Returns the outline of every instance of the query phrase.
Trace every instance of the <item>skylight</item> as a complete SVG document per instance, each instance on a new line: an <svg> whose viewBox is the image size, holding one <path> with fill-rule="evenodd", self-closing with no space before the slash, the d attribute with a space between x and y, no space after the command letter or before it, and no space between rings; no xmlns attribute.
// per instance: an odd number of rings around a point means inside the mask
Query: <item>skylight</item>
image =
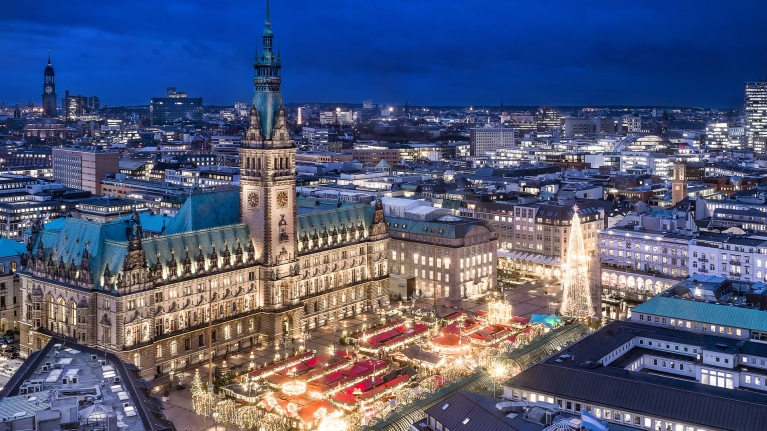
<svg viewBox="0 0 767 431"><path fill-rule="evenodd" d="M447 409L449 406L449 404L447 403L443 405L442 409L443 411Z"/></svg>
<svg viewBox="0 0 767 431"><path fill-rule="evenodd" d="M470 420L470 418L466 417L468 418L465 418L462 422L462 424L466 425Z"/></svg>

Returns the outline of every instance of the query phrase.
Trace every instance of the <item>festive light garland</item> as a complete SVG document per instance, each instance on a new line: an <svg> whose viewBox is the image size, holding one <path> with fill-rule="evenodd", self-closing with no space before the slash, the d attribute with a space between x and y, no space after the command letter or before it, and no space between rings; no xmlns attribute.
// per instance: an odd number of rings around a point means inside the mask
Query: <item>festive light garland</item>
<svg viewBox="0 0 767 431"><path fill-rule="evenodd" d="M307 385L304 381L290 380L290 381L283 383L281 387L281 391L286 395L290 397L295 397L301 395L305 393L307 389Z"/></svg>
<svg viewBox="0 0 767 431"><path fill-rule="evenodd" d="M590 258L586 255L577 204L573 207L574 213L571 225L565 272L563 282L564 290L561 308L562 315L578 318L586 318L593 315L593 309L590 286L589 268Z"/></svg>

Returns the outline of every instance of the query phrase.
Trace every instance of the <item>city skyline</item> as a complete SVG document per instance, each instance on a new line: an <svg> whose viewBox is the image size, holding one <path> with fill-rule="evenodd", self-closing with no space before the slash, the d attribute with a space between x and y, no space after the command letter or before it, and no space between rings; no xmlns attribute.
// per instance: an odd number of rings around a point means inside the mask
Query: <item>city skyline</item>
<svg viewBox="0 0 767 431"><path fill-rule="evenodd" d="M292 84L285 89L285 102L353 102L369 98L381 103L410 103L420 105L498 105L502 99L508 105L640 105L742 108L744 82L758 80L767 73L767 60L758 54L767 48L751 11L756 2L732 4L725 11L712 2L696 3L696 10L686 10L684 5L633 5L619 9L598 3L574 8L566 4L518 5L484 2L471 8L456 3L438 9L424 5L404 7L404 3L369 4L340 4L333 9L291 1L272 1L273 15L278 16L285 76ZM17 4L2 18L5 48L15 60L0 67L0 78L12 83L0 97L10 103L39 99L39 75L50 47L60 93L67 89L76 94L98 94L106 105L148 104L149 98L162 95L167 86L178 86L214 105L249 99L247 84L252 75L253 44L263 23L252 14L264 3L221 2L214 11L195 2L165 2L157 11L140 4L128 11L108 11L115 6L90 7L87 2L64 6L52 2L45 7Z"/></svg>

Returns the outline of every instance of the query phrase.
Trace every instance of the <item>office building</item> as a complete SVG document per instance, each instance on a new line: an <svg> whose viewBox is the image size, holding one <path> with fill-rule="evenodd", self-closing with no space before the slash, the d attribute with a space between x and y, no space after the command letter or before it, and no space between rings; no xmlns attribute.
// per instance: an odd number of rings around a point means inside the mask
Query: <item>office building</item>
<svg viewBox="0 0 767 431"><path fill-rule="evenodd" d="M605 117L592 117L588 118L570 117L566 117L563 121L565 139L595 139L601 134L609 134L620 133L620 119Z"/></svg>
<svg viewBox="0 0 767 431"><path fill-rule="evenodd" d="M271 24L268 13L255 65L254 102L249 111L248 125L240 150L240 188L192 193L164 229L152 228L161 235L144 235L141 215L105 223L69 218L55 229L34 229L27 269L19 274L22 279L21 355L30 355L56 336L74 337L78 342L115 355L137 367L140 376L152 379L174 370L179 371L244 350L299 338L308 330L388 305L387 230L382 204L350 204L297 198L296 189L295 147L287 126L287 113L281 99L281 64L274 51ZM69 316L72 309L91 318L73 321Z"/></svg>
<svg viewBox="0 0 767 431"><path fill-rule="evenodd" d="M615 321L504 382L504 397L516 401L553 403L566 412L587 411L612 426L631 429L685 431L762 430L767 419L767 353L762 340L767 331L762 309L750 308L758 302L765 304L763 283L751 286L720 278L698 275L683 281L633 309L629 321Z"/></svg>
<svg viewBox="0 0 767 431"><path fill-rule="evenodd" d="M65 91L65 96L62 102L63 110L64 108L65 121L76 121L80 117L87 113L89 113L100 109L100 102L98 97L89 97L78 95L70 95L69 89Z"/></svg>
<svg viewBox="0 0 767 431"><path fill-rule="evenodd" d="M729 125L725 122L717 122L715 123L708 123L706 127L706 133L705 144L712 149L729 149L734 144L730 135ZM737 143L737 138L734 142Z"/></svg>
<svg viewBox="0 0 767 431"><path fill-rule="evenodd" d="M511 128L472 128L470 131L470 150L472 156L485 156L488 151L494 151L501 148L515 145L515 130Z"/></svg>
<svg viewBox="0 0 767 431"><path fill-rule="evenodd" d="M389 260L388 266L393 278L402 279L413 278L416 293L433 299L435 290L438 297L457 300L482 294L495 287L497 282L497 235L486 221L446 215L438 209L408 199L385 198L388 227L391 233Z"/></svg>
<svg viewBox="0 0 767 431"><path fill-rule="evenodd" d="M21 261L21 257L26 251L25 245L19 242L6 238L0 238L0 333L4 333L9 330L19 330L18 324L20 313L21 298L19 296L20 279L15 273L22 268Z"/></svg>
<svg viewBox="0 0 767 431"><path fill-rule="evenodd" d="M745 129L748 148L753 148L756 153L765 153L767 150L767 81L759 81L755 82L747 82L745 85Z"/></svg>
<svg viewBox="0 0 767 431"><path fill-rule="evenodd" d="M518 202L477 202L460 209L461 215L486 220L500 237L501 258L505 259L512 269L548 278L561 276L561 267L566 258L569 228L574 212L572 203L541 202L533 200ZM605 218L605 210L594 200L587 200L578 201L578 211L584 236L585 253L591 257L597 254L597 233L604 228Z"/></svg>
<svg viewBox="0 0 767 431"><path fill-rule="evenodd" d="M202 98L189 98L185 92L178 92L174 86L167 89L167 97L163 98L152 98L150 102L150 112L152 125L192 124L202 121Z"/></svg>
<svg viewBox="0 0 767 431"><path fill-rule="evenodd" d="M88 109L92 112L94 111L98 111L100 108L100 101L99 97L94 96L90 96L86 98L86 105Z"/></svg>
<svg viewBox="0 0 767 431"><path fill-rule="evenodd" d="M340 108L336 108L335 110L327 111L320 112L319 117L320 123L324 125L329 124L348 125L352 125L357 118L357 113L350 110L343 110Z"/></svg>
<svg viewBox="0 0 767 431"><path fill-rule="evenodd" d="M67 187L89 191L95 194L101 194L101 180L105 175L119 172L119 153L85 148L54 148L52 155L53 173L54 179Z"/></svg>

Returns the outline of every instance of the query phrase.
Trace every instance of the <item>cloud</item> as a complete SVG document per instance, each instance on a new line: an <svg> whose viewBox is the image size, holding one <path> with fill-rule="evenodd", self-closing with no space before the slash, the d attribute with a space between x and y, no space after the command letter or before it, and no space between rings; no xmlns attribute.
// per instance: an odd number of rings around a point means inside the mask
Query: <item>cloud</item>
<svg viewBox="0 0 767 431"><path fill-rule="evenodd" d="M740 107L744 82L767 74L767 39L762 35L761 2L656 1L628 3L548 1L544 2L400 0L310 2L303 0L272 0L272 24L282 48L285 99L289 101L359 101L368 97L380 102L456 105L461 104L542 104L629 104ZM58 94L68 89L75 94L100 96L104 104L145 104L171 84L210 103L225 104L251 99L252 91L252 59L263 28L263 4L230 0L185 0L114 2L81 1L67 3L41 0L8 4L0 18L0 48L9 60L0 64L0 79L10 83L0 95L0 100L39 100L47 49L52 48Z"/></svg>

